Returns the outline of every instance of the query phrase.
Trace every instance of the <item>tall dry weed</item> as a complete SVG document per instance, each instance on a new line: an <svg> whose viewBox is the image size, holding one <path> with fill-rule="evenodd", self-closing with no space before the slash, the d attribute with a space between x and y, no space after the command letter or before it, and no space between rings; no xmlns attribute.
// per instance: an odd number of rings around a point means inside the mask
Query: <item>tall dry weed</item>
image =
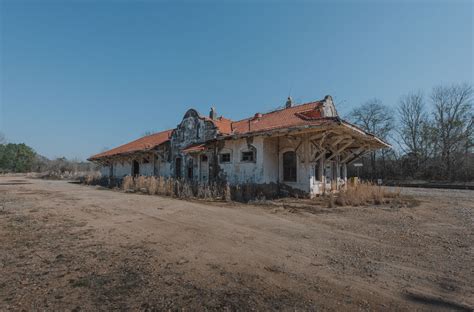
<svg viewBox="0 0 474 312"><path fill-rule="evenodd" d="M126 176L123 178L122 185L122 189L125 191L135 190L135 185L134 178L131 176Z"/></svg>
<svg viewBox="0 0 474 312"><path fill-rule="evenodd" d="M381 186L375 185L369 182L364 182L353 185L349 184L345 190L341 190L337 196L335 200L335 204L341 206L359 206L363 205L372 204L378 205L390 202L394 198L398 198L400 194L400 189L396 192L392 192L388 191L385 187Z"/></svg>
<svg viewBox="0 0 474 312"><path fill-rule="evenodd" d="M148 188L148 194L153 195L154 195L158 194L158 190L159 184L158 178L154 177L149 177Z"/></svg>

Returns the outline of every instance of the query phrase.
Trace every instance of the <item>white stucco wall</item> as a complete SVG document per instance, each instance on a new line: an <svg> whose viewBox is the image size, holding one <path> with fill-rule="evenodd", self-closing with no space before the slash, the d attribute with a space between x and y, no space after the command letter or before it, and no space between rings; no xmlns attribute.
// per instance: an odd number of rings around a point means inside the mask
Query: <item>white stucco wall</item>
<svg viewBox="0 0 474 312"><path fill-rule="evenodd" d="M101 176L104 177L109 177L110 171L110 167L108 166L101 166L99 171L100 171Z"/></svg>
<svg viewBox="0 0 474 312"><path fill-rule="evenodd" d="M230 184L249 183L264 183L263 174L263 137L255 137L251 143L251 145L256 149L256 158L254 162L245 162L241 161L241 152L248 150L248 144L246 139L231 140L225 141L225 148L219 152L224 153L231 152L231 161L228 163L219 163L221 170L221 175L224 175Z"/></svg>
<svg viewBox="0 0 474 312"><path fill-rule="evenodd" d="M324 182L320 182L315 175L315 166L319 166L319 162L310 162L308 155L313 152L308 141L286 137L265 137L261 136L248 140L244 138L240 139L223 141L224 147L219 150L219 154L230 153L231 161L227 163L221 163L218 156L220 178L227 180L231 184L251 183L260 184L281 183L314 195L322 192ZM163 155L156 158L150 157L148 163L144 163L143 158L140 162L140 175L149 176L155 175L169 177L174 175L174 162L169 162ZM295 150L297 158L297 182L283 181L283 153ZM200 163L200 157L195 155L194 172L195 179L204 182L208 179L210 174L208 165L213 156L209 151L206 166ZM132 160L113 163L113 175L119 179L132 173ZM253 149L257 152L253 162L242 161L242 152ZM102 176L109 176L109 166L102 166L101 171ZM183 167L187 162L187 158L183 157ZM187 171L183 170L184 177ZM306 156L309 161L304 161Z"/></svg>
<svg viewBox="0 0 474 312"><path fill-rule="evenodd" d="M262 153L263 161L263 172L262 183L277 183L279 178L279 169L278 146L278 138L265 138L263 141L263 155Z"/></svg>
<svg viewBox="0 0 474 312"><path fill-rule="evenodd" d="M170 163L159 159L156 159L155 164L155 171L157 176L168 177L170 177L171 171L170 172L171 165Z"/></svg>
<svg viewBox="0 0 474 312"><path fill-rule="evenodd" d="M119 178L123 177L127 175L131 175L131 163L129 162L115 162L113 168L114 173L114 177L118 177Z"/></svg>

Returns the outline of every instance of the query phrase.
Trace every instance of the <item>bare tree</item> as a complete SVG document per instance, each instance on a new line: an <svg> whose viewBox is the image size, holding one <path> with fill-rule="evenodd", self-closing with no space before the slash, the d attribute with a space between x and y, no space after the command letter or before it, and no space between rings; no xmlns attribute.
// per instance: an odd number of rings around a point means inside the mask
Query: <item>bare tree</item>
<svg viewBox="0 0 474 312"><path fill-rule="evenodd" d="M381 100L375 98L370 100L369 100L360 106L352 110L349 115L348 119L361 127L365 130L383 139L387 140L394 127L394 119L392 110L388 107L382 104ZM377 174L376 165L376 158L377 152L372 152L370 156L370 177L374 179ZM383 170L381 171L382 175L385 171L385 161L386 151L382 150L381 152Z"/></svg>
<svg viewBox="0 0 474 312"><path fill-rule="evenodd" d="M431 95L431 100L433 105L434 129L435 138L437 139L436 144L440 161L439 165L443 171L443 175L451 180L455 177L455 166L460 167L458 163L464 159L459 155L466 155L473 145L473 90L471 85L466 84L457 84L450 86L439 86L434 88Z"/></svg>
<svg viewBox="0 0 474 312"><path fill-rule="evenodd" d="M369 100L360 106L356 108L351 111L349 119L353 121L356 124L360 126L365 130L382 138L387 139L394 126L394 121L393 114L392 110L388 107L382 104L382 101L376 98Z"/></svg>
<svg viewBox="0 0 474 312"><path fill-rule="evenodd" d="M424 171L424 168L432 150L432 127L430 126L428 113L426 112L423 93L419 91L402 96L399 102L398 108L399 120L399 126L397 132L401 141L400 146L402 150L413 162L410 167L410 173L414 175L415 173Z"/></svg>

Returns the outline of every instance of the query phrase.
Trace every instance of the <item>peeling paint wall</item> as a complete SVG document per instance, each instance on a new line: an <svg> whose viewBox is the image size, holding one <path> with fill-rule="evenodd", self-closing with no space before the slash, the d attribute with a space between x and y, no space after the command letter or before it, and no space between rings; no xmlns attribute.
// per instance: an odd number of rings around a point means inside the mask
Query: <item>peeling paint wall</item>
<svg viewBox="0 0 474 312"><path fill-rule="evenodd" d="M225 141L223 148L219 149L218 154L231 153L231 161L223 164L218 156L220 169L219 178L225 180L231 184L248 183L265 183L263 163L264 162L263 141L263 137L254 137L253 140L243 139ZM250 162L242 160L242 153L253 150L256 152L254 161Z"/></svg>
<svg viewBox="0 0 474 312"><path fill-rule="evenodd" d="M293 137L282 137L274 139L277 141L273 143L273 146L278 146L274 148L268 147L267 148L270 152L268 157L271 159L272 151L277 159L276 164L278 179L279 182L293 188L309 193L320 190L314 185L318 184L317 179L315 176L315 168L318 164L310 161L311 146L310 146L308 137L291 138ZM297 160L296 161L296 181L284 181L283 168L283 154L290 151L295 152ZM269 145L272 144L272 140L269 140Z"/></svg>
<svg viewBox="0 0 474 312"><path fill-rule="evenodd" d="M199 115L194 109L190 109L185 114L182 121L173 132L171 139L170 158L170 169L172 176L177 176L177 167L176 162L177 158L181 159L181 165L179 169L181 173L181 177L188 178L188 172L189 168L192 168L192 180L198 181L200 174L200 159L195 155L191 155L182 153L181 150L193 144L201 143L213 139L217 136L218 132L213 122Z"/></svg>
<svg viewBox="0 0 474 312"><path fill-rule="evenodd" d="M127 175L131 175L131 162L128 162L125 161L121 162L114 162L113 169L113 173L114 177L119 177L117 178L123 177Z"/></svg>
<svg viewBox="0 0 474 312"><path fill-rule="evenodd" d="M100 167L100 173L102 177L109 177L110 173L110 166L105 165Z"/></svg>
<svg viewBox="0 0 474 312"><path fill-rule="evenodd" d="M263 178L263 183L278 183L279 179L279 159L278 155L279 143L279 139L275 137L268 137L264 138L263 145L263 174L264 174Z"/></svg>
<svg viewBox="0 0 474 312"><path fill-rule="evenodd" d="M152 162L146 163L145 164L142 160L140 163L139 161L139 169L140 175L146 176L150 176L154 175L153 168L153 164Z"/></svg>

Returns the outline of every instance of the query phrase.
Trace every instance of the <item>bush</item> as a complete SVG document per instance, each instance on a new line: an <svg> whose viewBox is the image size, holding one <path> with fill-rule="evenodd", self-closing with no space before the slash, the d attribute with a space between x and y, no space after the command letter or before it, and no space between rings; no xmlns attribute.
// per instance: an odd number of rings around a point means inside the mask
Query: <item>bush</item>
<svg viewBox="0 0 474 312"><path fill-rule="evenodd" d="M0 144L0 172L28 172L32 169L36 155L35 151L30 147L24 144L14 144L11 143L7 144Z"/></svg>
<svg viewBox="0 0 474 312"><path fill-rule="evenodd" d="M334 203L339 206L358 206L372 204L378 205L391 202L394 199L400 197L400 190L393 192L387 191L385 187L372 184L368 182L364 182L360 183L354 184L349 184L345 190L342 190L337 194ZM334 200L330 198L329 201Z"/></svg>
<svg viewBox="0 0 474 312"><path fill-rule="evenodd" d="M231 186L227 183L202 183L180 179L150 176L137 176L139 177L126 176L121 179L117 179L102 177L94 175L81 179L82 183L90 185L99 185L111 187L119 186L124 192L136 192L153 195L169 196L184 199L189 199L193 198L200 199L229 201L234 200L236 201L247 202L256 198L263 199L267 198L263 195L268 193L272 197L277 194L275 189L276 185L268 185L264 186L252 184L247 184Z"/></svg>

